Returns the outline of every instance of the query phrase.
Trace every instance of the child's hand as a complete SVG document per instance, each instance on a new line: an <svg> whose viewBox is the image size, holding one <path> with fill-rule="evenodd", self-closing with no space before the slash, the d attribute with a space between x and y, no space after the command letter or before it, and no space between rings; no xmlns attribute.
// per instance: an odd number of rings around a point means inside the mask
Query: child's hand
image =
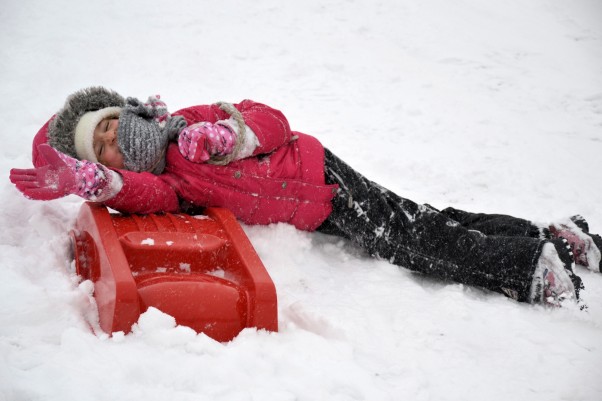
<svg viewBox="0 0 602 401"><path fill-rule="evenodd" d="M226 126L219 124L214 124L207 122L203 122L186 127L179 135L178 144L180 153L188 160L198 163L202 163L207 161L213 156L223 156L231 153L235 145L236 137L234 133Z"/></svg>
<svg viewBox="0 0 602 401"><path fill-rule="evenodd" d="M74 194L93 201L102 201L108 199L116 192L111 190L111 186L115 173L100 164L77 160L54 149L47 144L43 144L37 148L48 164L42 167L30 169L10 169L10 180L26 197L36 200L51 200Z"/></svg>
<svg viewBox="0 0 602 401"><path fill-rule="evenodd" d="M193 162L200 163L207 161L211 155L207 152L206 134L202 124L205 123L200 123L187 127L181 131L178 138L178 148L183 157Z"/></svg>

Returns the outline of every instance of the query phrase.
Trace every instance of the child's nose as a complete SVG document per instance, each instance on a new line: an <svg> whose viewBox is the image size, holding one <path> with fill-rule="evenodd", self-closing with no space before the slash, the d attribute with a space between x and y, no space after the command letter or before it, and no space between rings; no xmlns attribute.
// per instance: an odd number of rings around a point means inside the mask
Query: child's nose
<svg viewBox="0 0 602 401"><path fill-rule="evenodd" d="M106 143L111 144L114 142L115 142L117 136L116 134L116 130L110 130L105 133L104 139Z"/></svg>

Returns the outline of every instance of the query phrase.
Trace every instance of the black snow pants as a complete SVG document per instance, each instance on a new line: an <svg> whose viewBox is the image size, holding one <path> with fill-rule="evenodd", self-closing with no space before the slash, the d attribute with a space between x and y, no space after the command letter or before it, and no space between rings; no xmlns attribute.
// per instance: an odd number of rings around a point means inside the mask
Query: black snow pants
<svg viewBox="0 0 602 401"><path fill-rule="evenodd" d="M529 221L505 215L477 214L450 208L440 211L426 204L422 205L401 197L364 177L326 149L325 166L326 183L339 185L339 190L333 201L333 211L317 231L348 238L374 256L415 271L460 283L482 287L501 293L519 301L529 301L532 279L545 239L545 233ZM554 244L559 252L567 251Z"/></svg>

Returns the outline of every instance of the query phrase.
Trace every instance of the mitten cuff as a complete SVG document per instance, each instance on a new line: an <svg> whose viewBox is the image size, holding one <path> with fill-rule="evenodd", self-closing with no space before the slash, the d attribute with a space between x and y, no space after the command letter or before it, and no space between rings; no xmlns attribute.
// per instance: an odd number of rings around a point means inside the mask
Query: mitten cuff
<svg viewBox="0 0 602 401"><path fill-rule="evenodd" d="M107 185L97 197L97 201L104 202L109 200L117 195L121 190L123 186L123 180L121 174L113 170L107 169L106 174L108 181Z"/></svg>
<svg viewBox="0 0 602 401"><path fill-rule="evenodd" d="M254 132L250 127L245 124L242 130L238 122L235 118L231 117L226 120L220 120L215 123L227 127L235 134L238 142L241 137L241 131L244 131L245 140L240 148L234 147L238 150L236 154L233 155L232 160L239 160L251 156L259 144L258 138Z"/></svg>

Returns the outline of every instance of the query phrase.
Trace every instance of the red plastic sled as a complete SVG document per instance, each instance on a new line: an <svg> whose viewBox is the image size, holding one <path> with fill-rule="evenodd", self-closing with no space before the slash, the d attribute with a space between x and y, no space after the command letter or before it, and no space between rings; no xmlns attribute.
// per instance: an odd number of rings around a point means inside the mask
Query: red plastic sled
<svg viewBox="0 0 602 401"><path fill-rule="evenodd" d="M178 324L188 326L219 341L230 341L245 327L255 327L277 332L277 300L275 287L268 273L233 214L228 209L206 208L203 215L195 216L183 214L124 215L110 213L105 207L86 202L81 209L74 228L71 233L77 275L94 282L94 294L98 307L100 326L106 332L129 332L132 326L149 307L154 307L174 317Z"/></svg>

